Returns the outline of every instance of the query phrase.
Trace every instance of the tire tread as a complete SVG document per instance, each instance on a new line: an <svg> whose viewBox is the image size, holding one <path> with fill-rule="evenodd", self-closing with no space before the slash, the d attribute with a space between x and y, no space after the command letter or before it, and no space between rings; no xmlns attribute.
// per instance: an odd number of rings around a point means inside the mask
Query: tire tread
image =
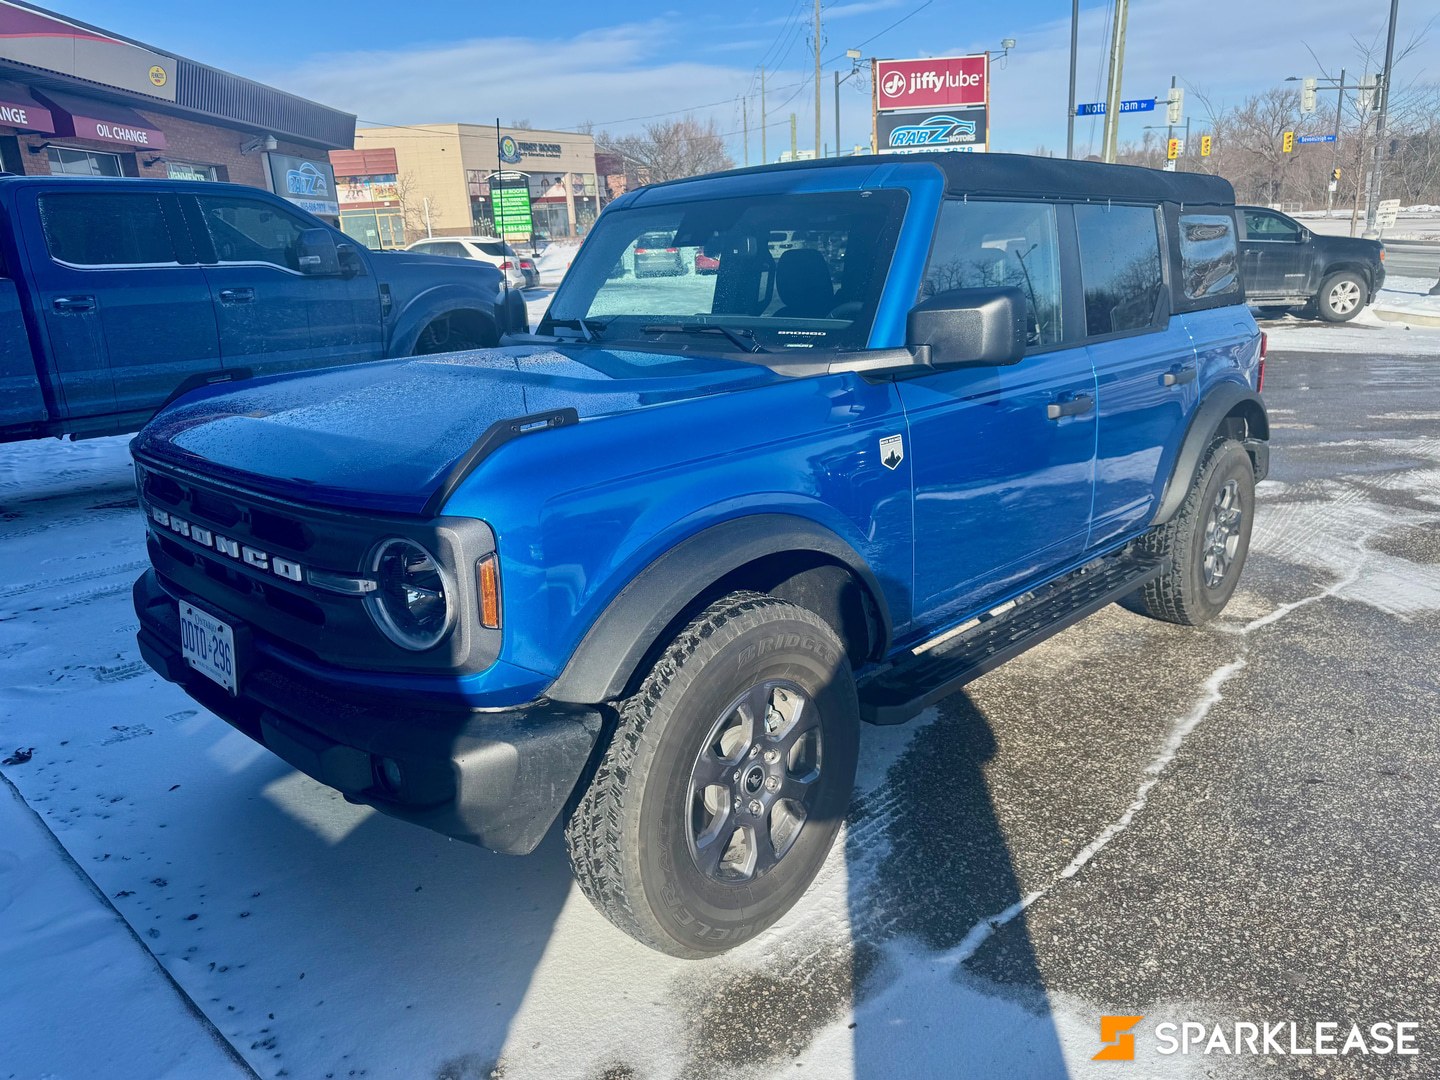
<svg viewBox="0 0 1440 1080"><path fill-rule="evenodd" d="M734 624L737 631L765 623L779 614L810 623L832 637L834 631L816 614L770 595L746 591L726 595L702 611L662 653L634 695L619 704L617 727L591 782L576 805L565 826L566 847L573 875L585 897L614 925L647 946L672 955L700 957L711 953L687 949L675 942L643 904L634 902L639 880L637 816L625 811L643 793L652 756L641 751L646 740L658 737L653 724L666 703L692 679L708 655L717 651L712 639L723 629Z"/></svg>
<svg viewBox="0 0 1440 1080"><path fill-rule="evenodd" d="M1158 558L1169 557L1170 565L1166 571L1120 602L1125 608L1158 620L1188 626L1196 626L1208 620L1187 587L1188 569L1195 540L1195 519L1204 510L1201 505L1210 477L1231 447L1248 456L1241 445L1233 439L1217 438L1208 448L1184 501L1169 521L1153 528L1135 541L1136 551Z"/></svg>

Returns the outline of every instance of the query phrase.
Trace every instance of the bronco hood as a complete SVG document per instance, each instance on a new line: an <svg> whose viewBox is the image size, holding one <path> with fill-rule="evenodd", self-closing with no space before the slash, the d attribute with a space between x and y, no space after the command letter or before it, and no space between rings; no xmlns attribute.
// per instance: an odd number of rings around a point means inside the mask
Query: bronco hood
<svg viewBox="0 0 1440 1080"><path fill-rule="evenodd" d="M457 462L494 422L572 407L583 420L763 385L781 378L763 366L716 357L613 350L589 347L530 345L384 361L317 372L279 376L195 391L160 412L131 443L137 459L176 465L205 476L308 503L418 514Z"/></svg>

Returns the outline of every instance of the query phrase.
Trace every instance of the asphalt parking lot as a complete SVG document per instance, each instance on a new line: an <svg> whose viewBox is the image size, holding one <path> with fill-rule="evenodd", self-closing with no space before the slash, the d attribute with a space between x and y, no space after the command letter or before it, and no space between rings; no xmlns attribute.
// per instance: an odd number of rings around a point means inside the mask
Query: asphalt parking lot
<svg viewBox="0 0 1440 1080"><path fill-rule="evenodd" d="M350 806L251 745L137 663L128 590L145 557L121 440L0 447L0 749L35 747L31 761L0 769L122 918L197 1014L196 1039L216 1032L261 1077L691 1077L1440 1076L1440 356L1440 336L1351 326L1287 330L1272 343L1265 391L1274 422L1272 476L1260 489L1252 553L1240 591L1219 623L1197 632L1151 622L1113 606L970 686L909 726L865 730L860 787L844 841L809 897L762 939L720 960L696 965L659 956L618 935L570 886L557 836L523 861L467 848ZM1159 1056L1150 1033L1162 1022L1257 1022L1418 1023L1417 1056ZM1101 1014L1141 1015L1136 1064L1094 1063ZM145 1075L119 1059L112 1077Z"/></svg>

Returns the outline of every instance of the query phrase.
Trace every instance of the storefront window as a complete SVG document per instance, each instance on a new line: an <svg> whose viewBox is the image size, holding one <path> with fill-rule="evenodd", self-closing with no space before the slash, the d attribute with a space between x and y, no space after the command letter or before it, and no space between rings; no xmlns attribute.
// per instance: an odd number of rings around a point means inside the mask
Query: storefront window
<svg viewBox="0 0 1440 1080"><path fill-rule="evenodd" d="M403 216L398 212L363 210L359 211L343 211L340 218L340 227L344 233L372 250L394 250L405 246Z"/></svg>
<svg viewBox="0 0 1440 1080"><path fill-rule="evenodd" d="M121 158L117 155L51 145L47 148L50 170L53 175L70 175L116 177L122 176Z"/></svg>
<svg viewBox="0 0 1440 1080"><path fill-rule="evenodd" d="M169 178L177 180L189 180L216 181L220 179L216 166L183 162L169 161L167 165Z"/></svg>

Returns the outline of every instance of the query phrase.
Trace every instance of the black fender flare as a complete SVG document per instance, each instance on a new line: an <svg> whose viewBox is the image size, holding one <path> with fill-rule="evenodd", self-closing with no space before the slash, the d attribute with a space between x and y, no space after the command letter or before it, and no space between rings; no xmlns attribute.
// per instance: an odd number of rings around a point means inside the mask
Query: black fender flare
<svg viewBox="0 0 1440 1080"><path fill-rule="evenodd" d="M1151 525L1158 525L1169 521L1179 509L1198 474L1205 455L1227 418L1237 414L1245 421L1246 435L1243 441L1255 467L1257 480L1263 479L1268 471L1269 420L1262 398L1247 386L1226 380L1208 391L1193 415Z"/></svg>
<svg viewBox="0 0 1440 1080"><path fill-rule="evenodd" d="M685 539L654 559L621 590L591 625L545 696L553 701L593 704L621 697L632 676L669 627L699 597L734 570L763 557L788 552L815 553L833 559L855 575L875 603L882 649L888 646L891 623L887 602L878 580L864 559L836 533L809 519L784 513L763 513L729 520L709 527Z"/></svg>
<svg viewBox="0 0 1440 1080"><path fill-rule="evenodd" d="M429 290L414 299L399 315L392 333L387 357L406 357L412 354L421 333L435 319L459 312L473 312L494 327L497 341L502 331L497 315L498 293L490 300L475 291L454 286L446 286Z"/></svg>

